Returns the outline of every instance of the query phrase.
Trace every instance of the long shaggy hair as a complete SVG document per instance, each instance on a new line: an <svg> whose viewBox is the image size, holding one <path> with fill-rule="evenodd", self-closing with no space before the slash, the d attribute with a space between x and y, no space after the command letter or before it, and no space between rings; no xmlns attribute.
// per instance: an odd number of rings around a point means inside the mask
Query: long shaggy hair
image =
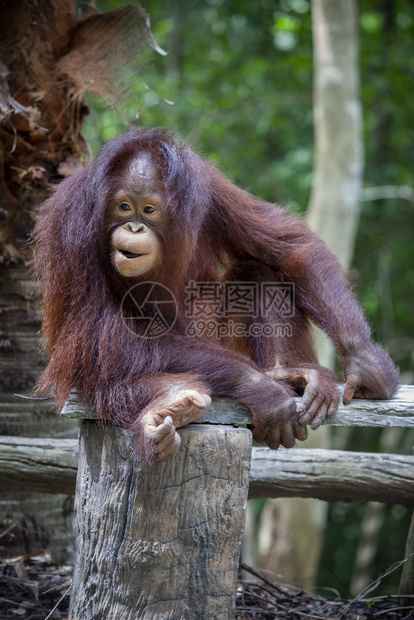
<svg viewBox="0 0 414 620"><path fill-rule="evenodd" d="M131 425L151 400L159 396L161 388L154 387L158 373L176 373L177 379L214 394L237 397L254 408L254 400L248 386L243 387L242 367L261 368L273 365L276 356L282 364L315 363L316 358L308 327L310 318L325 330L342 354L370 339L370 330L336 259L302 221L289 215L281 207L261 201L234 185L211 164L163 129L136 129L119 136L105 146L94 161L63 181L40 209L35 235L35 269L43 282L43 331L50 353L50 361L38 385L38 391L52 391L61 407L72 388L76 388L82 398L89 399L100 417L116 424ZM248 338L242 343L190 338L185 334L188 323L183 303L186 285L191 281L205 282L225 280L293 282L295 286L295 315L289 320L294 334L291 339ZM113 197L121 187L124 172L135 157L145 153L151 157L160 177L170 224L168 234L161 238L163 258L161 267L147 277L125 279L112 266L110 240ZM178 317L171 332L157 339L139 339L126 324L121 308L123 296L134 284L147 279L167 286L178 303ZM394 390L398 379L389 357L378 349L383 365L384 382ZM257 389L254 398L261 398L263 407L272 394L257 395Z"/></svg>

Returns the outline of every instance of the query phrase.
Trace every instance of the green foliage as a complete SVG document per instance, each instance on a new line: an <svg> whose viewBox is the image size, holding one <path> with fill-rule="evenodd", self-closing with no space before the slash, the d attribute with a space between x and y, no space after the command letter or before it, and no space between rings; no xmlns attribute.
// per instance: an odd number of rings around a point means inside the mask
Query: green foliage
<svg viewBox="0 0 414 620"><path fill-rule="evenodd" d="M320 569L318 577L318 584L321 588L321 594L326 594L325 588L329 586L338 591L342 598L352 598L349 590L351 574L361 530L361 525L364 515L366 504L361 502L350 504L338 502L330 506L324 547L320 564ZM389 567L403 559L402 550L402 544L408 532L412 511L400 505L386 505L379 536L377 551L370 577L372 582L385 573ZM369 597L397 593L402 570L400 568L385 578Z"/></svg>
<svg viewBox="0 0 414 620"><path fill-rule="evenodd" d="M406 0L395 0L386 6L371 0L364 0L361 4L361 74L364 109L366 158L365 186L404 185L414 187L413 168L414 145L413 136L414 101L410 94L412 89L414 73L413 43L414 25L414 6ZM386 199L363 203L357 241L354 264L358 273L359 295L375 328L376 338L387 343L393 356L407 374L406 381L412 381L414 372L413 361L414 344L411 336L414 330L414 300L413 296L414 270L414 248L412 232L414 228L414 203L401 199Z"/></svg>
<svg viewBox="0 0 414 620"><path fill-rule="evenodd" d="M308 1L292 0L278 4L277 11L273 2L258 3L214 0L164 3L157 0L149 0L144 6L150 14L155 39L169 54L167 58L156 58L144 75L148 91L142 85L133 85L137 100L130 102L126 111L128 121L134 123L138 112L140 124L170 126L201 152L212 158L237 182L266 199L292 204L297 209L305 209L310 188L312 163L312 81L311 26ZM93 119L88 125L88 137L95 151L111 135L122 129L123 124L116 115L102 108L92 111ZM289 49L282 39L285 34L294 35L294 46ZM173 105L166 104L164 100L173 101Z"/></svg>

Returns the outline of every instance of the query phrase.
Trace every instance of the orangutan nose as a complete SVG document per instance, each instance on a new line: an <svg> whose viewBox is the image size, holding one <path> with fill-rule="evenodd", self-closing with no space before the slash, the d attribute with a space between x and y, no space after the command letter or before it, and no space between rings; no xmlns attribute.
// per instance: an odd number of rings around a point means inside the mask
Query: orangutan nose
<svg viewBox="0 0 414 620"><path fill-rule="evenodd" d="M128 222L128 228L129 228L131 232L136 233L140 232L144 230L144 224L142 223L132 222Z"/></svg>

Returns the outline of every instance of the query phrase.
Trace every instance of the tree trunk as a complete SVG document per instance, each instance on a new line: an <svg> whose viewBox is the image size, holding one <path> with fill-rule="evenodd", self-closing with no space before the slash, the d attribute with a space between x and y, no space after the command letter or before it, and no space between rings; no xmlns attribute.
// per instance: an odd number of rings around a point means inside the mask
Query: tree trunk
<svg viewBox="0 0 414 620"><path fill-rule="evenodd" d="M314 178L308 212L308 223L326 243L339 259L344 268L348 268L353 257L355 237L359 218L359 202L363 171L362 110L360 98L358 26L356 1L343 2L339 0L313 0L313 36L315 47L314 102L315 136L315 155Z"/></svg>
<svg viewBox="0 0 414 620"><path fill-rule="evenodd" d="M82 422L76 497L76 513L74 525L76 544L76 559L71 596L70 615L71 620L102 618L122 620L151 619L234 618L241 532L244 526L251 453L251 434L249 430L228 426L193 424L179 430L182 442L178 455L165 463L147 466L136 458L134 437L129 432L118 429L103 429L88 419Z"/></svg>
<svg viewBox="0 0 414 620"><path fill-rule="evenodd" d="M36 436L73 436L76 432L75 423L55 417L53 401L22 400L13 394L30 394L45 365L46 357L42 352L38 336L40 326L39 307L39 286L30 280L31 249L26 245L33 223L34 206L44 200L53 186L81 164L89 151L81 132L84 118L88 111L81 97L87 90L109 96L116 94L119 102L127 85L126 74L132 75L131 68L137 65L137 55L146 43L156 48L150 32L148 17L138 3L112 12L78 18L74 0L7 0L0 5L0 339L1 394L0 399L0 434ZM56 560L61 559L64 549L72 540L69 515L71 502L66 496L12 495L4 494L0 500L0 531L12 523L17 524L9 535L2 537L0 551L8 553L21 552L35 552L44 546L52 549Z"/></svg>
<svg viewBox="0 0 414 620"><path fill-rule="evenodd" d="M29 395L44 367L46 357L41 352L38 334L40 326L39 305L39 286L30 280L30 249L24 245L32 226L33 209L47 194L53 182L61 178L73 167L80 164L82 156L87 154L86 145L79 133L85 110L79 100L71 98L72 82L52 76L56 59L68 52L71 35L77 23L73 0L40 1L36 3L20 1L4 3L0 10L0 54L1 64L0 99L0 159L1 211L0 260L2 264L0 286L0 363L2 390L0 398L0 434L39 436L75 436L76 426L56 417L53 401L33 401L17 398L14 393ZM6 493L0 497L0 530L14 523L15 527L1 541L2 553L35 552L43 548L51 549L56 560L62 560L66 548L73 543L70 529L73 500L63 495L57 496L29 493Z"/></svg>
<svg viewBox="0 0 414 620"><path fill-rule="evenodd" d="M315 151L314 176L307 218L309 225L327 244L347 270L352 258L359 215L359 197L362 181L363 165L362 112L359 88L357 7L355 0L312 0L314 55L314 105ZM271 524L276 513L281 527L275 527L273 538L261 527L261 536L267 539L261 543L266 559L261 565L270 570L286 574L286 557L289 557L290 574L286 576L295 583L308 586L312 585L319 559L327 507L314 500L292 499L288 500L272 500L265 508L262 519ZM327 367L334 367L334 351L331 343L318 332L318 350L320 362ZM310 435L305 445L310 448L329 447L328 428L322 428ZM274 539L270 546L269 539Z"/></svg>

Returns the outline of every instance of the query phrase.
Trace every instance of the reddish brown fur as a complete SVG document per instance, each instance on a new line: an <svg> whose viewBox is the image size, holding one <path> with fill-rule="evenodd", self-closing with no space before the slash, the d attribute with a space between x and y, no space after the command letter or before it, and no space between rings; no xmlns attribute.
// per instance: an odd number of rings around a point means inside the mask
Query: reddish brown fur
<svg viewBox="0 0 414 620"><path fill-rule="evenodd" d="M139 129L120 136L105 146L94 162L62 182L41 209L35 236L37 272L43 281L43 331L50 349L50 361L37 390L54 392L61 407L72 388L91 401L100 418L119 425L132 427L148 404L168 389L169 382L181 382L216 396L233 396L252 408L255 426L274 424L274 403L280 396L280 385L263 375L259 386L249 379L249 371L272 367L276 359L282 367L318 366L309 328L309 318L324 329L333 341L344 361L345 371L363 367L363 377L370 375L364 365L373 365L374 379L361 380L360 394L368 384L368 393L379 398L390 397L398 385L398 374L387 354L378 346L370 344L370 329L335 258L301 220L288 215L281 207L258 200L229 181L210 163L203 160L164 130ZM148 340L136 338L126 326L120 308L122 295L140 279L127 279L117 274L110 261L111 199L122 183L122 172L133 158L143 151L150 154L161 176L171 223L168 238L163 239L164 265L149 279L169 286L179 303L179 317L172 331L160 338ZM189 281L215 281L220 280L294 282L296 294L296 314L290 321L293 331L293 338L252 338L242 343L212 341L190 338L184 334L188 322L183 307L184 289ZM291 406L280 417L279 422L295 413ZM321 374L321 390L332 390ZM164 373L160 382L158 373Z"/></svg>

